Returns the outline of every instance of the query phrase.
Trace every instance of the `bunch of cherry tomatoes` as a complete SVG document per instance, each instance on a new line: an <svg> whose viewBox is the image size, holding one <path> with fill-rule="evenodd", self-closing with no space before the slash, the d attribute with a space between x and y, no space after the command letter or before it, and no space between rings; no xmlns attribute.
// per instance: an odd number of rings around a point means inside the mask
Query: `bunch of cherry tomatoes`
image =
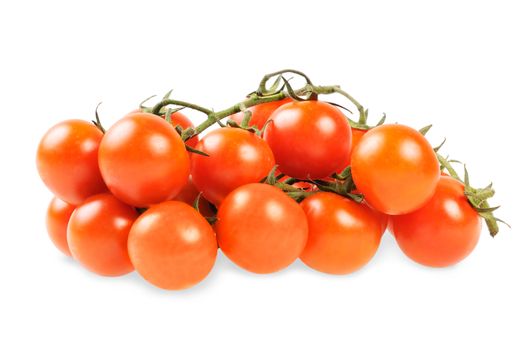
<svg viewBox="0 0 527 350"><path fill-rule="evenodd" d="M272 273L285 268L298 258L313 269L331 274L348 274L364 266L374 255L387 228L393 233L403 252L414 261L428 266L441 267L457 263L468 255L478 242L483 217L493 235L497 232L496 219L487 201L495 192L490 186L480 189L472 188L466 174L462 180L451 165L425 138L426 128L420 131L398 124L367 125L367 110L338 86L316 86L302 73L292 69L265 75L258 89L242 102L219 112L167 97L153 107L143 107L130 113L105 130L96 112L96 121L66 120L52 127L42 138L37 150L37 167L42 180L54 195L47 212L47 230L52 241L59 249L93 272L106 276L119 276L135 270L149 282L161 288L177 290L191 287L205 278L215 263L218 248L238 266L255 273ZM319 100L319 96L334 93L346 96L359 111L359 121L350 120L343 111L348 108ZM206 114L206 121L195 127L180 109L189 108ZM307 83L294 91L284 74L301 75ZM201 132L215 124L222 126L201 136ZM267 82L274 76L276 81L269 88Z"/></svg>

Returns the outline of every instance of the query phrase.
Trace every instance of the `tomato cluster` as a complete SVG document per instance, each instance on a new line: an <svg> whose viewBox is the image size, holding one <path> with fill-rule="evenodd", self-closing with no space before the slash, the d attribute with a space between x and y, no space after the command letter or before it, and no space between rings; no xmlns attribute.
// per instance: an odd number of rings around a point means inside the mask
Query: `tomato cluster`
<svg viewBox="0 0 527 350"><path fill-rule="evenodd" d="M389 124L370 127L365 124L364 109L353 100L362 115L359 123L351 122L337 105L317 100L317 88L309 83L296 94L285 79L282 88L265 89L265 83L245 101L227 110L215 113L185 102L165 99L153 108L144 107L126 115L106 131L98 121L66 120L52 127L43 137L37 150L37 167L42 180L54 195L47 212L47 229L52 242L65 254L70 255L89 270L104 276L118 276L135 270L149 282L161 288L176 290L190 287L204 279L214 266L218 248L239 267L255 273L272 273L285 268L298 258L313 269L331 274L348 274L367 264L375 254L387 227L392 231L403 252L416 262L435 267L452 265L463 259L474 249L480 234L482 216L491 224L496 221L486 201L493 193L490 187L477 191L468 184L468 177L461 181L451 166L428 142L422 132L400 124ZM165 108L170 103L206 111L208 120L196 127L181 113ZM230 122L200 138L198 134L214 123L228 117ZM340 92L339 87L318 87L318 93Z"/></svg>

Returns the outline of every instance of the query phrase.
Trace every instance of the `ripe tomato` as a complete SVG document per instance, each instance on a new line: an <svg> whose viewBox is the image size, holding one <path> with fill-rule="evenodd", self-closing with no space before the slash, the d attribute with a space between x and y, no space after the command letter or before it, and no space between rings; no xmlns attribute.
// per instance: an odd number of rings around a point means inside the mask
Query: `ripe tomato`
<svg viewBox="0 0 527 350"><path fill-rule="evenodd" d="M128 244L128 248L131 260L140 275L152 284L164 289L177 290L188 288L196 284L205 278L213 267L217 253L217 245L214 233L211 227L203 217L199 215L197 211L185 203L174 201L168 201L153 206L144 212L137 220L131 229Z"/></svg>
<svg viewBox="0 0 527 350"><path fill-rule="evenodd" d="M349 164L349 156L351 145L352 134L346 118L339 109L327 103L318 101L296 101L284 105L277 109L272 115L264 133L264 138L268 143L272 150L280 171L292 177L303 179L323 179Z"/></svg>
<svg viewBox="0 0 527 350"><path fill-rule="evenodd" d="M265 124L273 112L279 107L293 100L290 98L286 98L281 100L265 103L250 107L248 109L251 113L251 118L249 122L249 126L254 126L258 128L258 129L262 129ZM241 125L244 115L243 111L230 116L230 119Z"/></svg>
<svg viewBox="0 0 527 350"><path fill-rule="evenodd" d="M171 115L171 122L174 127L179 126L184 130L190 127L194 127L194 125L190 119L186 117L183 113L179 112L173 112ZM190 147L194 148L196 147L199 140L198 136L196 135L189 139L185 142Z"/></svg>
<svg viewBox="0 0 527 350"><path fill-rule="evenodd" d="M67 227L71 214L75 210L75 206L63 201L55 196L51 201L47 209L46 224L48 234L51 240L58 249L66 255L71 256L71 253L67 241Z"/></svg>
<svg viewBox="0 0 527 350"><path fill-rule="evenodd" d="M236 189L227 196L219 208L216 226L219 246L229 259L246 270L257 273L269 273L281 270L291 264L300 254L306 244L308 229L306 217L299 205L279 189L270 185L257 183L245 185Z"/></svg>
<svg viewBox="0 0 527 350"><path fill-rule="evenodd" d="M208 153L208 157L197 154L191 154L191 168L192 180L199 191L203 192L203 196L215 205L219 205L226 195L236 188L245 184L258 182L269 174L275 163L273 154L266 142L251 132L237 128L222 128L213 131L206 135L198 144L196 149Z"/></svg>
<svg viewBox="0 0 527 350"><path fill-rule="evenodd" d="M190 119L180 112L173 112L171 115L171 123L173 127L180 126L184 130L190 127L194 127L194 125ZM185 141L185 144L193 148L196 146L199 140L198 135L197 135ZM128 114L143 113L143 111L138 108L128 113Z"/></svg>
<svg viewBox="0 0 527 350"><path fill-rule="evenodd" d="M53 126L42 138L38 147L36 161L39 174L46 186L59 198L74 205L80 204L89 196L106 191L106 187L100 174L97 157L100 142L103 136L102 132L95 126L88 122L80 120L67 120Z"/></svg>
<svg viewBox="0 0 527 350"><path fill-rule="evenodd" d="M190 176L187 183L173 200L183 202L192 206L194 205L194 203L200 192L197 189L192 181ZM211 204L205 198L201 197L199 204L199 211L202 216L206 217L210 217L214 215L213 208L211 208Z"/></svg>
<svg viewBox="0 0 527 350"><path fill-rule="evenodd" d="M305 213L308 220L309 234L306 246L300 257L303 262L312 268L322 272L333 274L347 274L355 271L369 262L376 252L384 231L382 219L370 208L364 204L360 204L336 194L327 192L320 192L309 197L302 201L301 206Z"/></svg>
<svg viewBox="0 0 527 350"><path fill-rule="evenodd" d="M145 113L136 113L127 115L112 126L106 133L101 142L99 150L99 163L102 175L111 192L118 198L128 204L138 207L144 207L175 197L187 182L189 174L189 158L182 140L175 130L165 121L156 115Z"/></svg>
<svg viewBox="0 0 527 350"><path fill-rule="evenodd" d="M123 203L109 193L103 193L91 197L75 209L68 224L67 239L73 257L89 270L98 274L108 276L116 276L125 274L134 270L130 261L127 250L127 243L129 231L138 214L135 209Z"/></svg>
<svg viewBox="0 0 527 350"><path fill-rule="evenodd" d="M392 217L393 232L398 244L405 254L413 260L421 264L434 267L443 267L456 264L470 254L478 242L481 229L481 220L478 214L469 203L464 194L464 185L459 181L447 176L441 176L434 195L423 207L414 212L404 215Z"/></svg>
<svg viewBox="0 0 527 350"><path fill-rule="evenodd" d="M357 146L358 144L362 139L362 137L370 130L366 130L353 128L351 129L352 133L352 140L351 149L352 153L353 151Z"/></svg>
<svg viewBox="0 0 527 350"><path fill-rule="evenodd" d="M440 176L439 165L434 151L426 139L417 131L407 126L390 124L377 127L368 131L351 155L351 166L354 180L359 192L364 194L366 201L377 210L390 215L398 215L408 213L417 209L426 203L432 196Z"/></svg>

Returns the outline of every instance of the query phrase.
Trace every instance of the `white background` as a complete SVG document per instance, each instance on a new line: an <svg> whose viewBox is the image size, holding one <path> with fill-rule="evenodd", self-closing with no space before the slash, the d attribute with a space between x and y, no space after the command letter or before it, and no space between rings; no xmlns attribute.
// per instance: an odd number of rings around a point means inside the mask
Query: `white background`
<svg viewBox="0 0 527 350"><path fill-rule="evenodd" d="M360 3L329 1L200 2L196 0L188 3L149 1L139 2L9 1L0 4L1 196L0 259L0 348L5 349L200 348L257 349L338 348L443 349L466 348L527 349L525 320L527 314L525 204L525 161L526 71L525 35L527 28L522 1L371 1ZM209 277L197 287L183 292L168 292L151 287L135 273L117 279L94 276L55 250L46 235L43 214L51 196L38 178L34 162L37 141L50 126L65 118L91 119L97 102L104 101L100 111L106 126L118 119L145 97L175 88L176 97L219 109L226 108L254 89L263 74L286 67L305 70L317 84L339 84L371 109L372 118L386 111L389 120L420 127L433 122L430 138L435 145L448 136L445 152L468 163L474 182L483 186L493 180L498 193L494 202L504 205L498 214L512 223L513 229L504 229L494 240L484 231L475 252L455 268L431 269L415 265L400 252L390 234L385 235L378 253L367 267L353 275L336 277L310 271L299 261L281 273L263 276L246 273L221 256Z"/></svg>

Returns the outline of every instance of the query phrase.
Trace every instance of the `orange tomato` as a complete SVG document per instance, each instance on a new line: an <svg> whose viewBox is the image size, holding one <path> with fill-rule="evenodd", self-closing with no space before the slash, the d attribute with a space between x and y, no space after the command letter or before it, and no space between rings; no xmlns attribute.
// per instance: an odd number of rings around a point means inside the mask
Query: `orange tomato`
<svg viewBox="0 0 527 350"><path fill-rule="evenodd" d="M126 116L113 125L106 133L101 142L99 150L99 163L102 175L110 191L122 201L136 207L144 207L170 199L177 195L188 180L190 164L188 155L182 140L173 127L160 117L147 113L134 113Z"/></svg>
<svg viewBox="0 0 527 350"><path fill-rule="evenodd" d="M301 253L306 243L308 231L306 216L298 204L279 189L267 184L256 183L242 186L230 193L221 204L218 211L216 227L218 242L220 247L227 257L239 266L249 271L257 273L269 273L278 271L290 265Z"/></svg>
<svg viewBox="0 0 527 350"><path fill-rule="evenodd" d="M472 252L479 239L481 228L481 219L476 211L472 208L464 194L464 185L457 180L448 176L441 176L434 196L421 208L414 212L404 215L391 217L393 233L399 246L408 257L421 264L434 267L443 267L455 264L462 260Z"/></svg>
<svg viewBox="0 0 527 350"><path fill-rule="evenodd" d="M73 257L85 267L95 273L106 276L116 276L125 274L134 270L128 255L127 244L129 231L138 214L135 209L123 203L109 193L103 193L91 197L75 209L71 216L68 226L67 233L68 244Z"/></svg>
<svg viewBox="0 0 527 350"><path fill-rule="evenodd" d="M319 271L331 274L347 274L355 271L371 260L378 248L385 226L385 220L365 204L359 204L351 200L333 193L325 192L320 192L306 198L301 204L308 220L309 234L306 246L300 257L305 264Z"/></svg>
<svg viewBox="0 0 527 350"><path fill-rule="evenodd" d="M411 212L424 205L433 195L440 175L439 164L433 149L423 135L409 127L397 124L393 125L388 124L376 127L364 134L361 141L352 153L351 160L351 166L354 181L359 192L364 194L366 201L375 209L388 215L399 215Z"/></svg>
<svg viewBox="0 0 527 350"><path fill-rule="evenodd" d="M214 265L217 252L217 245L214 233L207 221L192 207L182 202L168 201L153 206L144 212L137 220L131 229L128 244L128 248L131 260L139 274L148 281L158 287L171 290L178 290L188 288L198 283L206 277Z"/></svg>
<svg viewBox="0 0 527 350"><path fill-rule="evenodd" d="M265 124L271 115L276 109L284 104L292 101L292 98L287 98L280 100L261 104L247 108L251 113L251 118L249 122L249 126L254 126L258 128L258 129L262 129ZM230 116L230 119L241 125L244 117L244 112L240 112Z"/></svg>
<svg viewBox="0 0 527 350"><path fill-rule="evenodd" d="M43 137L39 144L37 152L37 166L40 177L48 188L59 198L74 205L80 204L87 198L92 195L106 191L106 186L101 176L98 163L98 150L103 134L97 127L87 121L79 120L67 120L53 126Z"/></svg>
<svg viewBox="0 0 527 350"><path fill-rule="evenodd" d="M56 197L54 197L49 204L47 211L46 224L48 234L51 240L56 247L67 256L72 256L67 241L67 227L72 213L76 207Z"/></svg>

